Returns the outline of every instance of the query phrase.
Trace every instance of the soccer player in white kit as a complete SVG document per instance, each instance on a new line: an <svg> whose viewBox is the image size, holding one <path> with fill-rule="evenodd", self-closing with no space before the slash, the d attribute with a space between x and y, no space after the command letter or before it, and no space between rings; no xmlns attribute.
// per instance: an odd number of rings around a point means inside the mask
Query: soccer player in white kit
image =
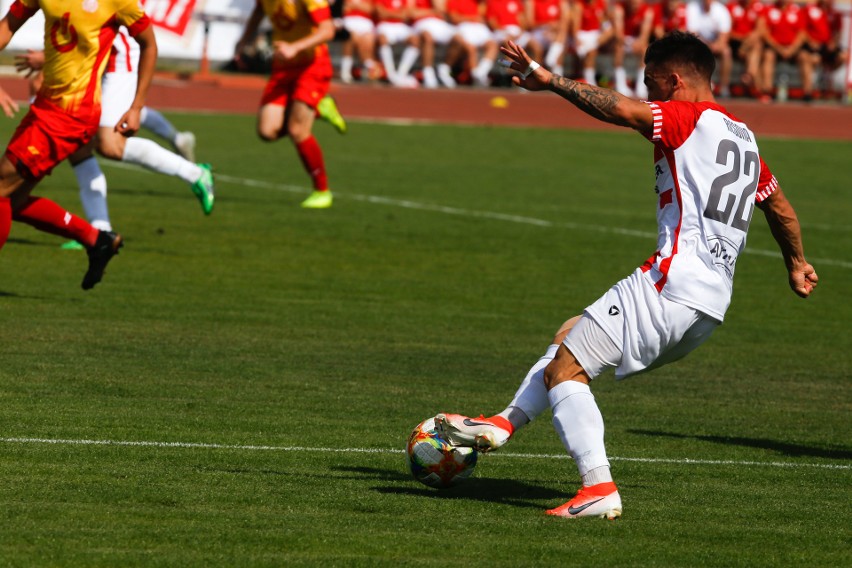
<svg viewBox="0 0 852 568"><path fill-rule="evenodd" d="M761 209L781 250L794 293L807 298L818 283L817 273L805 259L797 215L759 154L753 132L714 100L710 81L716 63L712 52L698 37L684 32L673 32L648 47L644 81L648 89L650 102L635 101L613 91L556 76L539 65L521 48L510 42L501 49L517 75L513 83L528 90L551 90L598 120L635 129L653 144L658 235L657 250L640 268L614 286L580 315L565 322L544 355L530 370L508 407L497 416L473 418L455 414L437 414L436 425L452 443L487 451L499 448L520 428L551 406L556 430L578 467L583 486L570 501L546 513L567 518L593 516L614 519L622 514L622 501L611 474L604 445L604 422L588 384L609 367L619 379L676 361L705 341L722 321L730 302L735 264L743 248L754 207Z"/></svg>
<svg viewBox="0 0 852 568"><path fill-rule="evenodd" d="M139 46L122 26L114 40L108 64L102 78L102 103L100 120L95 145L99 153L109 159L136 164L156 172L177 177L187 182L200 202L205 215L211 214L214 203L214 188L210 164L196 164L185 156L193 157L195 141L191 133L176 132L161 114L146 107L141 114L141 121L157 134L169 140L180 154L171 151L150 140L136 137L126 138L116 130L116 123L132 104L138 77ZM107 190L106 179L93 153L93 148L89 144L69 157L80 189L80 197L88 220L96 229L112 231L106 198ZM17 58L16 67L20 70L39 70L44 63L43 52L30 52Z"/></svg>

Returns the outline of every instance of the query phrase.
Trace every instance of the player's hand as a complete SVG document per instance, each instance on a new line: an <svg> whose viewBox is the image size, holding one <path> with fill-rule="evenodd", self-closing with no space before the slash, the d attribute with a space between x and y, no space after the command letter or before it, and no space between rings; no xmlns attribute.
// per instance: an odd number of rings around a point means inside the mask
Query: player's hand
<svg viewBox="0 0 852 568"><path fill-rule="evenodd" d="M537 69L530 71L530 64L535 63L523 48L512 41L508 41L505 45L500 47L500 51L507 59L510 63L508 68L516 74L512 78L513 83L528 90L536 91L547 89L553 73L540 66Z"/></svg>
<svg viewBox="0 0 852 568"><path fill-rule="evenodd" d="M12 99L6 91L0 88L0 106L7 117L13 117L15 113L19 110L19 107L15 100Z"/></svg>
<svg viewBox="0 0 852 568"><path fill-rule="evenodd" d="M26 72L26 77L29 78L39 72L44 66L45 60L44 51L28 49L26 54L20 54L15 56L15 67L18 72Z"/></svg>
<svg viewBox="0 0 852 568"><path fill-rule="evenodd" d="M123 115L114 128L115 131L126 137L132 137L139 130L141 123L140 114L140 110L131 108Z"/></svg>
<svg viewBox="0 0 852 568"><path fill-rule="evenodd" d="M274 50L273 55L273 59L286 62L295 58L299 51L292 43L281 41L277 41L273 43Z"/></svg>
<svg viewBox="0 0 852 568"><path fill-rule="evenodd" d="M806 263L800 267L792 269L789 274L789 281L791 289L798 295L803 298L808 298L818 283L818 277L812 265Z"/></svg>

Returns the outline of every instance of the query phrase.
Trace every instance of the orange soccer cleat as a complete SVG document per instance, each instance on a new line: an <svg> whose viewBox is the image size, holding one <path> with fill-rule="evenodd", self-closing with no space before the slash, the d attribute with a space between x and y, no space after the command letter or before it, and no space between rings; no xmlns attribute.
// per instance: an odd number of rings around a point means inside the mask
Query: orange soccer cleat
<svg viewBox="0 0 852 568"><path fill-rule="evenodd" d="M568 518L591 517L598 517L613 520L621 516L622 512L622 503L616 486L612 481L589 486L582 487L574 497L566 503L556 508L547 510L545 514Z"/></svg>

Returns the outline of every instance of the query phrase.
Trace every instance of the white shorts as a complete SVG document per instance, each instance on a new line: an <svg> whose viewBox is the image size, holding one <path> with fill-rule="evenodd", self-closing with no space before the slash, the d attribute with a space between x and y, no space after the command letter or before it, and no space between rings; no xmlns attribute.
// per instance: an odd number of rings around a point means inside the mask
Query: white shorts
<svg viewBox="0 0 852 568"><path fill-rule="evenodd" d="M455 27L443 19L435 17L426 17L415 22L413 26L414 31L418 34L427 33L431 36L435 43L440 45L444 45L449 43L455 35L456 31Z"/></svg>
<svg viewBox="0 0 852 568"><path fill-rule="evenodd" d="M109 72L102 75L101 112L99 127L114 127L125 113L129 110L135 97L138 77L136 72Z"/></svg>
<svg viewBox="0 0 852 568"><path fill-rule="evenodd" d="M457 29L460 35L465 42L474 47L481 47L493 39L491 32L487 25L477 22L462 22L457 25Z"/></svg>
<svg viewBox="0 0 852 568"><path fill-rule="evenodd" d="M394 45L406 41L412 36L413 32L412 28L407 24L399 22L382 22L377 25L376 29L377 35L384 36L390 45Z"/></svg>
<svg viewBox="0 0 852 568"><path fill-rule="evenodd" d="M576 37L576 43L575 48L578 56L582 58L598 48L598 44L601 34L600 30L578 30Z"/></svg>
<svg viewBox="0 0 852 568"><path fill-rule="evenodd" d="M717 320L692 308L671 301L660 295L641 269L637 269L634 273L619 282L585 310L583 316L569 333L563 342L592 379L608 368L615 367L616 378L620 379L676 361L706 341L719 324Z"/></svg>
<svg viewBox="0 0 852 568"><path fill-rule="evenodd" d="M343 27L352 35L363 35L375 33L375 23L370 19L359 15L343 16Z"/></svg>
<svg viewBox="0 0 852 568"><path fill-rule="evenodd" d="M506 41L511 40L518 45L525 48L530 38L529 33L523 31L523 29L519 26L511 25L493 31L493 38L500 44L504 44Z"/></svg>

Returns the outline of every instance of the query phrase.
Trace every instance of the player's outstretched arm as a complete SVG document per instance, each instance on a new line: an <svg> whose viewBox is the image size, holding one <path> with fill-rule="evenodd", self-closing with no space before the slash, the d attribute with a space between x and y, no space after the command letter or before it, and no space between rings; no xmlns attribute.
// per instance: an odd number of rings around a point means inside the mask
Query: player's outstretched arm
<svg viewBox="0 0 852 568"><path fill-rule="evenodd" d="M800 227L795 211L779 186L769 197L757 205L763 211L772 233L781 250L782 255L789 274L789 284L793 291L802 298L807 298L818 284L818 277L812 265L805 260Z"/></svg>
<svg viewBox="0 0 852 568"><path fill-rule="evenodd" d="M621 126L632 128L647 136L653 131L653 117L651 109L647 104L627 98L615 91L575 81L552 73L532 60L523 48L509 40L506 45L500 47L501 52L510 62L509 68L517 74L513 78L514 84L531 91L550 90L567 100L584 112L602 121Z"/></svg>
<svg viewBox="0 0 852 568"><path fill-rule="evenodd" d="M153 26L149 26L133 37L140 45L140 53L138 69L138 78L135 96L130 108L119 120L114 130L127 137L133 136L141 126L141 112L145 104L148 92L155 70L158 50Z"/></svg>

